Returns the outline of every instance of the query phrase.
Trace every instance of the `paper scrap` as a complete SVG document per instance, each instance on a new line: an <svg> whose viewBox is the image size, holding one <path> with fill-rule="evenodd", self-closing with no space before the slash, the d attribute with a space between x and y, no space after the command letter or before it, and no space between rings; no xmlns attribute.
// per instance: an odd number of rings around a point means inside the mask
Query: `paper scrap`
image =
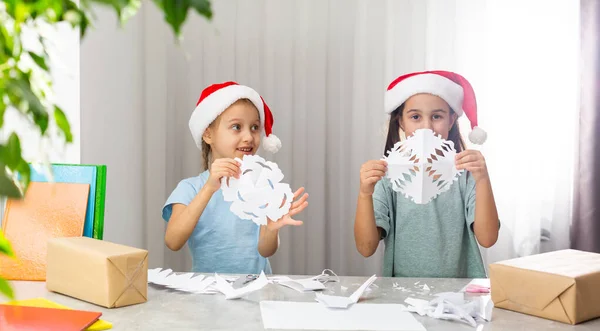
<svg viewBox="0 0 600 331"><path fill-rule="evenodd" d="M365 303L351 306L347 309L333 309L325 307L319 303L305 302L275 301L260 301L260 308L264 329L305 330L378 330L386 331L390 330L403 331L426 331L425 327L409 313L401 311L403 305L397 304L369 304Z"/></svg>
<svg viewBox="0 0 600 331"><path fill-rule="evenodd" d="M317 291L325 289L325 285L319 281L315 280L314 278L294 279L288 278L290 277L285 277L273 282L286 287L291 288L301 293L311 291Z"/></svg>
<svg viewBox="0 0 600 331"><path fill-rule="evenodd" d="M247 285L243 287L236 289L222 277L215 273L215 279L216 283L212 287L224 294L227 300L240 298L247 294L261 289L269 283L269 281L263 272L261 272L260 276L255 280L251 282Z"/></svg>
<svg viewBox="0 0 600 331"><path fill-rule="evenodd" d="M170 269L161 270L162 268L148 269L148 283L162 286L179 291L201 294L213 294L218 292L210 287L215 281L213 276L205 278L202 274L195 277L193 273L176 274Z"/></svg>
<svg viewBox="0 0 600 331"><path fill-rule="evenodd" d="M236 158L237 161L241 163L241 175L239 179L231 177L222 178L221 183L221 187L225 201L232 202L230 209L233 213L242 219L251 220L259 225L267 225L267 217L273 221L276 221L288 213L293 199L293 194L289 185L281 182L284 176L277 164L266 160L257 155L244 155L243 159Z"/></svg>
<svg viewBox="0 0 600 331"><path fill-rule="evenodd" d="M440 194L448 190L455 180L462 174L464 170L458 170L455 165L456 150L452 141L445 140L430 129L420 129L415 131L413 135L404 140L397 142L383 159L388 163L388 171L386 175L392 185L392 189L405 195L409 199L418 204L425 204L433 200Z"/></svg>
<svg viewBox="0 0 600 331"><path fill-rule="evenodd" d="M358 302L364 291L377 279L377 275L373 275L354 292L352 293L350 297L327 295L320 293L316 293L316 300L321 303L328 307L333 308L347 308L351 305Z"/></svg>
<svg viewBox="0 0 600 331"><path fill-rule="evenodd" d="M436 298L430 301L412 298L407 298L405 301L409 306L403 309L403 311L413 312L422 316L426 316L438 319L448 320L460 322L467 324L473 327L477 327L477 321L491 321L492 317L493 303L489 295L477 297L475 300L465 300L463 293L444 292L436 294Z"/></svg>

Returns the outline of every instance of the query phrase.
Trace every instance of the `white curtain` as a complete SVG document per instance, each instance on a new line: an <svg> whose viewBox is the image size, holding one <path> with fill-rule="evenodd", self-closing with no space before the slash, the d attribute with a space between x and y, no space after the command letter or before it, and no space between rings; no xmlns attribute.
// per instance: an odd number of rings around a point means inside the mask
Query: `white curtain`
<svg viewBox="0 0 600 331"><path fill-rule="evenodd" d="M186 271L190 268L189 252L168 252L163 241L165 224L160 217L161 205L180 179L200 173L201 157L190 136L187 122L202 89L210 83L232 80L251 86L262 94L274 113L274 132L283 141L283 148L276 155L260 154L278 163L292 187L305 186L310 196L308 209L298 217L306 222L303 227L283 229L280 249L272 259L274 273L315 274L326 268L345 275L366 275L381 271L382 248L374 257L365 259L354 249L353 222L360 165L367 160L382 157L387 124L383 109L383 94L389 82L398 75L411 71L431 69L457 70L471 81L478 96L480 125L489 133L489 140L481 149L486 156L502 223L500 239L492 249L482 250L487 262L540 252L540 233L543 227L550 235L546 249L567 248L570 215L573 150L577 99L578 1L406 0L213 0L214 20L209 23L193 14L185 25L183 41L176 45L169 30L159 23L163 18L150 6L144 6L142 29L144 86L143 90L145 181L144 214L145 244L150 251L151 266L164 266ZM468 133L468 120L461 119L462 131Z"/></svg>

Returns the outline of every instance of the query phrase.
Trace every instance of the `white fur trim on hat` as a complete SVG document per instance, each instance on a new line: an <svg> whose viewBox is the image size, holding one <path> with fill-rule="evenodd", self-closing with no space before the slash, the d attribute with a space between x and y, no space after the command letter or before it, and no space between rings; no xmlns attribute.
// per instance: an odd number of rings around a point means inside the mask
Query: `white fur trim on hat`
<svg viewBox="0 0 600 331"><path fill-rule="evenodd" d="M229 85L214 92L203 99L194 110L189 121L189 126L194 140L198 148L201 149L203 139L201 139L206 129L222 112L238 100L246 98L250 100L255 105L258 110L261 123L261 127L264 127L264 109L263 102L260 96L256 91L249 87L241 85Z"/></svg>
<svg viewBox="0 0 600 331"><path fill-rule="evenodd" d="M273 153L274 153L278 152L282 145L281 141L278 137L271 133L268 137L265 137L262 143L263 148L267 151Z"/></svg>
<svg viewBox="0 0 600 331"><path fill-rule="evenodd" d="M471 142L475 144L482 145L487 139L487 135L486 131L477 126L472 129L473 130L469 133L468 137Z"/></svg>
<svg viewBox="0 0 600 331"><path fill-rule="evenodd" d="M425 93L435 95L445 100L459 117L463 114L462 106L463 100L463 88L458 84L447 78L437 74L427 73L411 76L399 82L391 89L385 92L385 110L388 114L392 112L396 109L412 96L418 94Z"/></svg>

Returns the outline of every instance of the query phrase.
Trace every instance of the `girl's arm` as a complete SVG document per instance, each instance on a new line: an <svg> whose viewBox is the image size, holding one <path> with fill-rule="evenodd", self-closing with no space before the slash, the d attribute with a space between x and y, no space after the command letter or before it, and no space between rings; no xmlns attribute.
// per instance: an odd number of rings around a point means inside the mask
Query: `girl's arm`
<svg viewBox="0 0 600 331"><path fill-rule="evenodd" d="M457 169L464 169L471 172L475 180L475 212L473 230L480 245L486 248L493 246L497 241L499 229L499 219L487 168L484 157L479 151L471 150L467 150L457 154Z"/></svg>
<svg viewBox="0 0 600 331"><path fill-rule="evenodd" d="M360 175L360 190L357 204L354 227L355 242L357 249L363 256L368 257L374 254L378 246L382 229L376 226L374 211L373 200L372 196L374 191L375 184L384 176L387 170L387 162L380 160L367 161L361 168Z"/></svg>
<svg viewBox="0 0 600 331"><path fill-rule="evenodd" d="M260 235L258 245L258 250L262 257L269 257L274 255L278 248L278 237L279 229L270 229L266 226L262 225L260 229Z"/></svg>
<svg viewBox="0 0 600 331"><path fill-rule="evenodd" d="M293 216L303 211L308 205L307 199L309 194L305 193L300 199L292 203L289 212L284 216L275 222L267 218L267 225L262 225L260 228L260 232L258 246L259 253L264 257L269 257L275 254L278 248L278 234L280 229L285 226L288 225L298 226L304 223L301 221L292 219ZM294 200L303 193L304 189L303 187L295 191L293 198Z"/></svg>
<svg viewBox="0 0 600 331"><path fill-rule="evenodd" d="M370 195L359 193L357 204L354 227L354 233L356 246L359 253L365 257L368 257L374 254L378 246L382 229L376 226L372 194Z"/></svg>
<svg viewBox="0 0 600 331"><path fill-rule="evenodd" d="M165 236L165 243L168 248L174 251L177 251L183 247L191 235L199 219L212 196L213 192L205 186L204 186L187 207L182 204L174 204L172 207L172 214L167 225Z"/></svg>
<svg viewBox="0 0 600 331"><path fill-rule="evenodd" d="M494 245L497 240L499 231L499 219L489 177L476 182L475 188L476 192L475 213L475 218L473 228L476 237L479 243L484 247L488 248Z"/></svg>
<svg viewBox="0 0 600 331"><path fill-rule="evenodd" d="M167 225L165 236L165 244L170 249L176 251L183 247L191 235L200 217L204 211L213 194L220 188L220 179L223 177L232 177L239 178L241 170L239 162L232 159L221 158L214 161L211 165L209 178L202 188L190 203L186 206L182 204L174 204L172 208L172 214Z"/></svg>

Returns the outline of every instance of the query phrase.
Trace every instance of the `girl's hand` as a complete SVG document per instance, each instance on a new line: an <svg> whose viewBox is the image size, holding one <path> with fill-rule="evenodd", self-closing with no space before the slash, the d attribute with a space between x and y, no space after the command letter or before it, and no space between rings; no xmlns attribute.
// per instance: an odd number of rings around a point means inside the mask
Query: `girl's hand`
<svg viewBox="0 0 600 331"><path fill-rule="evenodd" d="M488 173L486 164L485 160L483 156L479 151L473 150L466 150L456 155L456 166L458 170L463 169L471 172L477 184L482 180L488 179Z"/></svg>
<svg viewBox="0 0 600 331"><path fill-rule="evenodd" d="M299 220L292 219L292 216L298 214L304 210L308 205L307 201L308 195L306 192L301 198L293 202L288 213L281 218L275 222L268 218L267 219L267 230L272 231L278 230L287 225L295 226L299 226L303 224L303 222ZM299 195L305 191L303 187L294 192L293 200L297 199Z"/></svg>
<svg viewBox="0 0 600 331"><path fill-rule="evenodd" d="M222 159L217 159L211 164L209 177L205 186L209 189L212 194L221 188L221 178L226 177L230 177L239 178L241 172L240 163L233 159L225 158L220 158Z"/></svg>
<svg viewBox="0 0 600 331"><path fill-rule="evenodd" d="M384 177L387 171L387 162L382 160L370 160L363 164L360 171L360 194L369 196L373 195L375 184Z"/></svg>

